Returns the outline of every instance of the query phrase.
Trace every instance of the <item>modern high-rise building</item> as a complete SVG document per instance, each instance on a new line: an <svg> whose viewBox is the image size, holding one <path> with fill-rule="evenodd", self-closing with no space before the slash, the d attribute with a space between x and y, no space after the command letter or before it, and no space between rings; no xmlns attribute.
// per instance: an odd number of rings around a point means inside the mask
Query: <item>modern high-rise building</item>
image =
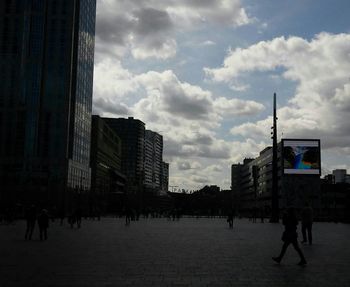
<svg viewBox="0 0 350 287"><path fill-rule="evenodd" d="M169 163L163 162L162 163L162 167L161 184L161 193L166 195L169 190Z"/></svg>
<svg viewBox="0 0 350 287"><path fill-rule="evenodd" d="M122 173L127 177L127 193L133 205L138 205L142 202L142 198L144 175L144 162L145 140L145 124L141 121L132 117L127 118L102 118L115 133L121 138L122 144Z"/></svg>
<svg viewBox="0 0 350 287"><path fill-rule="evenodd" d="M91 189L89 197L89 210L91 213L95 209L105 212L115 212L122 211L125 192L125 187L126 177L121 172L121 166L122 144L121 140L117 134L102 120L100 116L94 115L92 119L91 148L91 155L90 159L91 163Z"/></svg>
<svg viewBox="0 0 350 287"><path fill-rule="evenodd" d="M163 137L159 134L150 130L145 130L145 145L144 166L144 170L145 174L144 179L144 185L146 190L152 192L156 193L160 193L161 189L162 172L163 152Z"/></svg>
<svg viewBox="0 0 350 287"><path fill-rule="evenodd" d="M72 193L77 192L81 193L90 188L90 170L89 165L93 77L96 0L8 0L0 2L0 79L2 84L0 88L0 161L1 201L8 204L37 202L68 208L72 203Z"/></svg>

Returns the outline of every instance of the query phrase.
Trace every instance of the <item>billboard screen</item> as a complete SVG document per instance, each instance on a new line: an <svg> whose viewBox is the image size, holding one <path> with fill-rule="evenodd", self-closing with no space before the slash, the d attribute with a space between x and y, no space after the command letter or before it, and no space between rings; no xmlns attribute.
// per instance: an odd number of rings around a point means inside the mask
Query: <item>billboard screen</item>
<svg viewBox="0 0 350 287"><path fill-rule="evenodd" d="M304 140L284 139L282 140L283 158L283 168L284 174L306 174L321 175L320 149L320 140Z"/></svg>

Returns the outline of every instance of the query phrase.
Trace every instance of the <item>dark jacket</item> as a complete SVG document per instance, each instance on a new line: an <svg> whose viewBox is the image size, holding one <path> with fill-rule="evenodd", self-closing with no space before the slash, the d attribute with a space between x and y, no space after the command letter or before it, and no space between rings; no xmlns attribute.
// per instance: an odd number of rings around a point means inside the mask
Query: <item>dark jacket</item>
<svg viewBox="0 0 350 287"><path fill-rule="evenodd" d="M49 217L46 211L42 211L38 217L38 224L40 228L48 228L49 222Z"/></svg>
<svg viewBox="0 0 350 287"><path fill-rule="evenodd" d="M297 240L298 235L297 233L297 229L298 221L294 213L293 212L289 212L285 214L284 214L282 222L285 227L285 231L284 231L282 236L282 240L286 242L291 242Z"/></svg>

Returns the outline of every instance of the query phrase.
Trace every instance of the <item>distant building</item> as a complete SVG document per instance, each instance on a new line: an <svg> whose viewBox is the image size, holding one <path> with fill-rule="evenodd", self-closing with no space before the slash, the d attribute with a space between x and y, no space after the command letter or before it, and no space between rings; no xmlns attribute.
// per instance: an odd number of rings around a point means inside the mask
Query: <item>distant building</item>
<svg viewBox="0 0 350 287"><path fill-rule="evenodd" d="M66 209L77 204L74 199L76 194L86 193L90 188L90 141L93 79L96 0L78 0L74 1L0 1L0 83L0 159L1 201L10 204L20 203L25 204L32 203Z"/></svg>
<svg viewBox="0 0 350 287"><path fill-rule="evenodd" d="M161 192L162 194L166 194L169 190L169 163L163 162L162 163L161 183Z"/></svg>
<svg viewBox="0 0 350 287"><path fill-rule="evenodd" d="M321 206L320 219L327 221L337 221L350 222L350 183L342 181L336 182L335 178L335 174L339 174L333 171L333 174L326 175L321 181Z"/></svg>
<svg viewBox="0 0 350 287"><path fill-rule="evenodd" d="M350 183L350 175L347 174L347 170L345 169L335 169L337 170L333 170L332 173L333 174L335 183Z"/></svg>
<svg viewBox="0 0 350 287"><path fill-rule="evenodd" d="M122 166L122 142L118 135L98 116L94 115L92 119L91 146L91 154L90 158L91 166L91 189L89 201L90 211L97 208L105 212L113 212L122 211L126 185L126 176L121 172Z"/></svg>
<svg viewBox="0 0 350 287"><path fill-rule="evenodd" d="M126 118L102 118L115 133L121 138L122 143L122 169L122 173L126 176L127 180L126 188L128 200L128 204L136 208L142 208L143 186L145 172L144 168L145 146L145 124L141 121L132 117Z"/></svg>
<svg viewBox="0 0 350 287"><path fill-rule="evenodd" d="M233 164L231 167L231 186L232 194L231 201L231 205L234 209L235 210L239 210L240 204L241 206L240 199L241 191L240 193L241 187L241 177L243 165L238 163L239 164Z"/></svg>
<svg viewBox="0 0 350 287"><path fill-rule="evenodd" d="M150 130L145 130L145 140L144 163L144 174L145 172L144 180L144 184L145 190L152 193L159 194L161 190L162 184L162 180L163 146L163 137L159 134Z"/></svg>
<svg viewBox="0 0 350 287"><path fill-rule="evenodd" d="M261 151L257 158L251 159L245 159L242 164L233 164L231 168L231 187L233 195L234 205L239 212L248 215L253 209L258 209L266 215L271 212L272 176L272 147L268 147ZM293 206L300 209L307 202L311 203L314 208L318 208L320 203L320 174L285 174L283 166L282 143L278 143L278 181L279 207L284 208L288 206Z"/></svg>

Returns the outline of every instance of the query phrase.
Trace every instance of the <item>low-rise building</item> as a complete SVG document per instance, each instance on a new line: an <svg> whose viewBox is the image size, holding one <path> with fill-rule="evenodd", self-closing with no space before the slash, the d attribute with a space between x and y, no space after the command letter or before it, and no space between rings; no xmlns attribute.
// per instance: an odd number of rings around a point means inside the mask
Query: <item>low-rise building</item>
<svg viewBox="0 0 350 287"><path fill-rule="evenodd" d="M334 176L334 183L350 183L350 175L348 174L346 169L336 169L332 171L332 175Z"/></svg>
<svg viewBox="0 0 350 287"><path fill-rule="evenodd" d="M278 186L279 208L282 209L291 206L298 208L302 208L306 202L310 203L315 209L319 209L320 205L320 173L319 158L314 154L317 147L319 152L319 140L282 140L278 145L277 157L278 179ZM272 147L268 147L261 151L257 158L244 159L243 164L233 164L231 168L231 186L234 202L233 204L237 211L245 215L251 215L251 213L268 215L271 213L272 191ZM310 156L311 152L318 164L317 168L313 166L289 166L290 147L284 147L283 143L287 143L293 146L295 150L306 156ZM297 160L297 155L294 154L293 160ZM304 149L303 145L307 146Z"/></svg>
<svg viewBox="0 0 350 287"><path fill-rule="evenodd" d="M327 221L337 221L350 222L350 184L345 181L336 181L337 170L335 170L330 174L326 175L321 181L321 210L320 219Z"/></svg>

